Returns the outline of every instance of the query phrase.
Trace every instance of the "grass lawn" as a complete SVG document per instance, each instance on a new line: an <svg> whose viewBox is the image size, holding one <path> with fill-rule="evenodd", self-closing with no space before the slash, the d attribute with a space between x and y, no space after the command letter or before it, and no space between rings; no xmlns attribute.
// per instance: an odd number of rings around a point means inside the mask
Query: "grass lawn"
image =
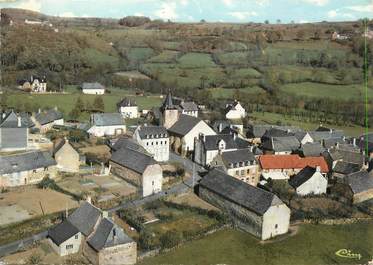
<svg viewBox="0 0 373 265"><path fill-rule="evenodd" d="M280 90L282 92L311 97L318 98L342 99L346 100L351 99L359 100L363 101L365 97L365 94L363 85L332 85L315 83L307 82L302 83L288 84L281 87ZM368 97L373 100L373 89L369 87Z"/></svg>
<svg viewBox="0 0 373 265"><path fill-rule="evenodd" d="M173 251L151 258L146 258L138 264L239 264L294 265L337 264L363 264L372 258L373 252L373 224L362 223L360 224L331 226L323 225L301 225L297 234L291 238L287 238L281 241L262 244L255 238L247 233L240 231L230 229L219 231L213 234L198 240L190 242ZM337 257L335 252L341 249L348 249L355 253L360 253L362 256L361 260Z"/></svg>
<svg viewBox="0 0 373 265"><path fill-rule="evenodd" d="M279 120L282 124L286 125L285 124L297 126L305 130L312 130L316 129L319 125L319 123L304 122L289 118L289 116L284 117L283 115L275 113L265 112L264 113L260 112L252 112L254 113L249 113L249 117L254 118L256 119L255 123L261 123L276 124ZM365 128L358 126L340 126L330 125L326 124L325 126L328 126L337 129L341 129L349 136L359 136L365 132Z"/></svg>
<svg viewBox="0 0 373 265"><path fill-rule="evenodd" d="M188 53L180 57L178 61L180 65L180 67L185 68L190 68L201 67L199 68L206 67L214 67L216 66L212 59L210 54L204 53Z"/></svg>
<svg viewBox="0 0 373 265"><path fill-rule="evenodd" d="M41 108L52 108L56 106L66 115L68 115L72 109L73 109L78 98L80 96L85 103L89 101L92 104L96 96L97 95L86 95L74 92L70 94L45 94L41 95L24 93L14 93L9 95L8 102L11 106L16 107L21 107L21 110L26 103L30 106L38 105ZM158 95L140 96L135 96L132 91L119 89L110 89L111 93L102 96L104 101L105 107L105 112L117 112L116 105L119 100L124 97L129 97L135 99L140 109L149 109L154 106L159 106L161 103L161 99ZM82 115L81 119L88 118L88 114L86 115ZM67 90L72 91L74 90L71 87Z"/></svg>
<svg viewBox="0 0 373 265"><path fill-rule="evenodd" d="M156 63L170 63L175 62L176 59L179 53L180 52L168 50L164 50L163 52L158 55L155 56L149 59L147 62Z"/></svg>

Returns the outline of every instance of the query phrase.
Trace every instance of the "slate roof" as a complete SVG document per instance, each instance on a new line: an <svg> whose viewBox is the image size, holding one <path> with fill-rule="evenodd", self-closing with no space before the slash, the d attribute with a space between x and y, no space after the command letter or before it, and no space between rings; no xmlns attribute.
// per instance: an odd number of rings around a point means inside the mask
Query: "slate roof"
<svg viewBox="0 0 373 265"><path fill-rule="evenodd" d="M356 163L354 164L362 165L364 162L364 157L362 153L358 152L353 152L344 150L336 149L338 148L334 148L330 150L329 149L330 156L333 161L340 160L351 163Z"/></svg>
<svg viewBox="0 0 373 265"><path fill-rule="evenodd" d="M184 136L200 122L201 122L201 120L195 117L183 114L180 114L178 121L170 128L168 130L169 132L182 136Z"/></svg>
<svg viewBox="0 0 373 265"><path fill-rule="evenodd" d="M332 137L334 138L330 138L322 140L323 144L325 148L331 148L336 146L336 145L345 143L344 139L339 137L339 138Z"/></svg>
<svg viewBox="0 0 373 265"><path fill-rule="evenodd" d="M188 111L198 111L198 105L191 101L184 101L180 103L180 106L183 110Z"/></svg>
<svg viewBox="0 0 373 265"><path fill-rule="evenodd" d="M28 117L23 116L25 117L20 116L21 118L21 126L19 127L18 124L18 117L16 113L12 110L6 113L2 113L2 114L0 117L0 128L22 128L26 128L31 127L29 123L29 119L26 118ZM2 118L3 116L4 114L4 118Z"/></svg>
<svg viewBox="0 0 373 265"><path fill-rule="evenodd" d="M347 183L350 187L353 193L355 194L363 192L368 190L372 190L373 188L373 171L369 172L365 171L358 171L360 172L353 173L347 176Z"/></svg>
<svg viewBox="0 0 373 265"><path fill-rule="evenodd" d="M122 166L130 169L140 174L144 172L147 167L147 166L157 164L157 163L152 157L141 152L126 148L122 148L117 151L113 153L110 160Z"/></svg>
<svg viewBox="0 0 373 265"><path fill-rule="evenodd" d="M121 125L125 125L124 121L120 113L96 113L91 115L91 122L93 125L100 126L110 126Z"/></svg>
<svg viewBox="0 0 373 265"><path fill-rule="evenodd" d="M205 137L205 141L203 143L206 150L218 150L218 143L222 140L224 141L226 146L225 148L228 149L236 149L237 147L237 145L234 139L233 135L227 134L221 134L217 135L207 135L203 137Z"/></svg>
<svg viewBox="0 0 373 265"><path fill-rule="evenodd" d="M271 128L267 130L262 137L263 139L267 138L276 137L287 137L295 134L293 134L285 130L280 129L276 128Z"/></svg>
<svg viewBox="0 0 373 265"><path fill-rule="evenodd" d="M357 164L345 162L343 161L338 161L335 166L334 165L333 171L337 173L347 175L352 173L357 172L361 169L361 166Z"/></svg>
<svg viewBox="0 0 373 265"><path fill-rule="evenodd" d="M237 163L251 161L255 161L255 157L253 153L252 153L250 149L241 149L239 150L223 152L222 155L221 153L222 159L226 167L229 168L228 166L229 164L233 164L233 165Z"/></svg>
<svg viewBox="0 0 373 265"><path fill-rule="evenodd" d="M87 236L92 233L93 229L101 215L101 211L88 202L84 202L81 206L74 211L68 218L69 222L71 222L83 235Z"/></svg>
<svg viewBox="0 0 373 265"><path fill-rule="evenodd" d="M260 215L262 215L273 205L278 205L284 203L274 194L248 184L230 176L218 169L213 169L209 171L209 172L200 182L200 186L204 187L212 192L217 194L230 201L243 207Z"/></svg>
<svg viewBox="0 0 373 265"><path fill-rule="evenodd" d="M315 167L320 165L321 169L321 173L326 173L330 171L324 157L320 156L321 157L308 157L302 158L297 155L263 155L258 158L263 169L296 169L303 168L307 166Z"/></svg>
<svg viewBox="0 0 373 265"><path fill-rule="evenodd" d="M52 157L49 152L36 151L30 152L17 154L6 156L0 156L0 174L11 174L11 173L27 171L56 165L56 161Z"/></svg>
<svg viewBox="0 0 373 265"><path fill-rule="evenodd" d="M270 125L257 125L249 124L247 128L247 138L261 138L265 133L268 129L272 128L272 126Z"/></svg>
<svg viewBox="0 0 373 265"><path fill-rule="evenodd" d="M165 127L161 126L140 126L138 132L141 139L160 138L166 138L168 137L168 133Z"/></svg>
<svg viewBox="0 0 373 265"><path fill-rule="evenodd" d="M320 156L325 150L322 145L318 142L313 142L315 143L307 143L303 145L302 144L301 150L303 155L306 156Z"/></svg>
<svg viewBox="0 0 373 265"><path fill-rule="evenodd" d="M308 132L314 141L320 141L328 139L339 138L341 139L344 135L344 132L340 130L334 130L332 131L310 131Z"/></svg>
<svg viewBox="0 0 373 265"><path fill-rule="evenodd" d="M310 179L315 174L316 170L316 168L315 168L307 166L304 168L289 180L289 183L292 187L297 188L299 187Z"/></svg>
<svg viewBox="0 0 373 265"><path fill-rule="evenodd" d="M134 242L129 236L124 233L124 231L107 218L103 218L100 222L97 227L96 231L90 236L87 242L92 248L98 252L105 248L114 246L127 243Z"/></svg>
<svg viewBox="0 0 373 265"><path fill-rule="evenodd" d="M217 133L221 133L224 129L229 128L230 128L232 124L231 121L227 120L217 120L213 122L212 127Z"/></svg>
<svg viewBox="0 0 373 265"><path fill-rule="evenodd" d="M85 90L93 89L91 90L96 89L105 89L105 87L101 84L97 82L92 83L84 82L82 85L82 89L87 89Z"/></svg>
<svg viewBox="0 0 373 265"><path fill-rule="evenodd" d="M119 138L111 147L112 150L114 151L118 151L119 149L126 148L141 152L146 153L147 153L145 149L134 140L134 139L123 136L124 137Z"/></svg>
<svg viewBox="0 0 373 265"><path fill-rule="evenodd" d="M35 117L36 120L42 125L44 125L55 121L63 118L63 114L57 110L53 109L48 109L50 110L41 111L41 112L36 114Z"/></svg>
<svg viewBox="0 0 373 265"><path fill-rule="evenodd" d="M175 108L175 104L174 106L172 96L170 91L169 91L162 105L162 108L165 109L173 109Z"/></svg>
<svg viewBox="0 0 373 265"><path fill-rule="evenodd" d="M300 143L296 137L294 136L284 136L282 137L273 137L265 140L262 145L262 148L266 150L271 150L277 152L291 151L295 151L299 149L300 145Z"/></svg>
<svg viewBox="0 0 373 265"><path fill-rule="evenodd" d="M119 102L117 103L117 107L128 107L137 106L136 102L132 99L128 98L125 98L123 99Z"/></svg>
<svg viewBox="0 0 373 265"><path fill-rule="evenodd" d="M79 233L79 230L71 223L67 220L66 220L61 223L48 230L48 237L58 246L75 235Z"/></svg>

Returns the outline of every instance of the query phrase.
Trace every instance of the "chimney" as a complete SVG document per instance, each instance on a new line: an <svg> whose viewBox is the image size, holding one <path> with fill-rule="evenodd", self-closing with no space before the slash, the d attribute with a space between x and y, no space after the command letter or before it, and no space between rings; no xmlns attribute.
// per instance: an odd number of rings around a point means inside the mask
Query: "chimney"
<svg viewBox="0 0 373 265"><path fill-rule="evenodd" d="M38 111L39 115L41 113L41 109L39 107Z"/></svg>
<svg viewBox="0 0 373 265"><path fill-rule="evenodd" d="M21 127L21 117L19 116L17 116L17 126L20 127Z"/></svg>
<svg viewBox="0 0 373 265"><path fill-rule="evenodd" d="M54 108L55 111L58 111L58 107L56 105Z"/></svg>
<svg viewBox="0 0 373 265"><path fill-rule="evenodd" d="M4 119L6 115L6 113L4 111L2 114L2 118Z"/></svg>
<svg viewBox="0 0 373 265"><path fill-rule="evenodd" d="M354 136L353 141L353 146L356 146L356 138Z"/></svg>
<svg viewBox="0 0 373 265"><path fill-rule="evenodd" d="M88 195L86 199L87 202L91 204L92 204L91 196Z"/></svg>
<svg viewBox="0 0 373 265"><path fill-rule="evenodd" d="M339 142L337 142L336 144L337 150L339 147Z"/></svg>
<svg viewBox="0 0 373 265"><path fill-rule="evenodd" d="M113 233L113 241L115 241L117 237L116 233L116 229L114 227L112 231Z"/></svg>
<svg viewBox="0 0 373 265"><path fill-rule="evenodd" d="M318 166L316 166L316 172L321 172L321 168L318 164Z"/></svg>
<svg viewBox="0 0 373 265"><path fill-rule="evenodd" d="M236 140L237 136L237 132L235 130L233 133L233 139Z"/></svg>
<svg viewBox="0 0 373 265"><path fill-rule="evenodd" d="M222 123L219 123L219 129L218 127L219 132L222 132L223 128L221 127L223 127Z"/></svg>

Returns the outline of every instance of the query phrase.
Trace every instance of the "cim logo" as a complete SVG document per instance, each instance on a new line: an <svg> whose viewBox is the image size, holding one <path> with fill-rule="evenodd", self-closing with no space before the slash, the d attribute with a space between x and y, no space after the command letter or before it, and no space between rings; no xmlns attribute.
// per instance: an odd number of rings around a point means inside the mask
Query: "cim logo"
<svg viewBox="0 0 373 265"><path fill-rule="evenodd" d="M354 253L350 250L346 249L342 249L338 250L335 254L336 255L339 257L345 258L356 259L360 260L362 257L363 256L359 253Z"/></svg>

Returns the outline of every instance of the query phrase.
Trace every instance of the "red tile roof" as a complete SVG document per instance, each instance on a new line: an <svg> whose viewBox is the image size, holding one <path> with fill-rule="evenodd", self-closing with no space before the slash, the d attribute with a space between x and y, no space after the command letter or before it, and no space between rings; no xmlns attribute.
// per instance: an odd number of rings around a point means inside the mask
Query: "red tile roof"
<svg viewBox="0 0 373 265"><path fill-rule="evenodd" d="M328 166L324 158L325 157L307 157L303 158L297 155L263 155L258 158L263 169L302 169L307 166L314 167L320 166L321 172L325 173L329 172Z"/></svg>

